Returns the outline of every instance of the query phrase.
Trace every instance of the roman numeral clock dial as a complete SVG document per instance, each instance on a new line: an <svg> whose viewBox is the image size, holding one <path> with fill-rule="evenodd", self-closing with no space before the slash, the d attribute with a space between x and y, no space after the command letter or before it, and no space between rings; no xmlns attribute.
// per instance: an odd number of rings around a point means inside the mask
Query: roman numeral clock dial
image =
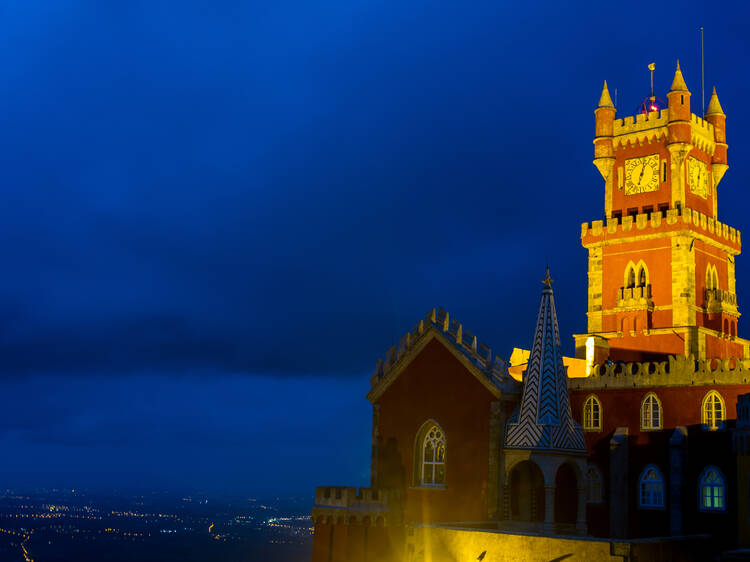
<svg viewBox="0 0 750 562"><path fill-rule="evenodd" d="M625 195L629 195L650 192L658 190L659 186L659 154L642 157L633 158L625 160Z"/></svg>

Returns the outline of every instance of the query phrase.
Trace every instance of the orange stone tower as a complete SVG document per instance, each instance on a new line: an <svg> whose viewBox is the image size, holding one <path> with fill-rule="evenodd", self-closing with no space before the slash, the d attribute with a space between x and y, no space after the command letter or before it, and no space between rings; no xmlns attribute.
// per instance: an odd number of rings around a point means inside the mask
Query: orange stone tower
<svg viewBox="0 0 750 562"><path fill-rule="evenodd" d="M652 94L639 115L618 119L605 81L595 116L594 163L605 181L605 219L582 224L581 243L588 251L588 333L575 336L577 356L598 364L606 360L639 361L661 358L667 355L692 355L697 359L749 357L749 341L737 337L738 315L734 260L741 250L740 232L719 221L717 210L717 187L728 167L724 113L714 89L704 118L691 112L691 96L678 63L665 108L659 109Z"/></svg>

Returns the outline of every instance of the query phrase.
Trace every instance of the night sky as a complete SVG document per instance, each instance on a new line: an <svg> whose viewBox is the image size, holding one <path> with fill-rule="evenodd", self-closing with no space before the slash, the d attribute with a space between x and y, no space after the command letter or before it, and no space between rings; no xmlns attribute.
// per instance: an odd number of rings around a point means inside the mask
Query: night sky
<svg viewBox="0 0 750 562"><path fill-rule="evenodd" d="M647 63L656 62L655 93L665 100L678 57L693 96L693 112L700 113L698 26L705 25L707 96L715 83L728 120L729 170L719 188L719 219L750 234L750 68L750 14L744 3L501 2L343 1L288 2L190 1L67 2L20 0L0 3L0 171L2 176L0 306L0 488L24 486L198 490L244 494L311 495L315 486L368 484L371 410L365 396L374 365L390 346L433 307L442 306L501 355L530 344L545 265L550 265L566 353L573 353L571 334L586 331L586 251L580 247L580 223L603 218L603 183L593 164L593 111L606 78L621 116L633 114L649 90ZM736 260L740 310L750 310L750 256ZM740 322L740 336L749 337L749 324Z"/></svg>

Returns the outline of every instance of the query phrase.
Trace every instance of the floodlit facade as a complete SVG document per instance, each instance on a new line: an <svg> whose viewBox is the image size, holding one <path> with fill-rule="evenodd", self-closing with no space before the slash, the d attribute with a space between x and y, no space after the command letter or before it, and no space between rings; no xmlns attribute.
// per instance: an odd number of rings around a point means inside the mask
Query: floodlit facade
<svg viewBox="0 0 750 562"><path fill-rule="evenodd" d="M734 263L741 250L740 232L718 220L717 187L728 167L724 114L715 89L703 118L691 112L691 95L678 64L664 109L652 95L637 116L618 119L605 82L595 114L595 164L604 181L604 219L582 225L581 240L588 253L588 333L574 335L577 359L562 357L551 275L545 277L530 351L515 350L524 362L511 366L444 310L431 310L377 363L368 397L373 407L371 480L369 488L318 487L312 516L315 524L313 562L383 560L425 562L559 559L568 555L599 560L705 559L718 552L750 543L748 500L750 460L750 342L737 336L738 310Z"/></svg>

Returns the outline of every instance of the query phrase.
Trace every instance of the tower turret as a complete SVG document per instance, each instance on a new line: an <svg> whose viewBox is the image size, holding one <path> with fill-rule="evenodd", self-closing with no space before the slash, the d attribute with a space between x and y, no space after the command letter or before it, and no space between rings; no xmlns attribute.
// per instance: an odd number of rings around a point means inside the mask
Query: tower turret
<svg viewBox="0 0 750 562"><path fill-rule="evenodd" d="M692 148L691 141L691 117L690 100L691 94L687 87L678 61L672 85L667 95L668 103L668 131L667 148L670 154L671 200L675 206L685 205L686 195L685 188L686 184L685 159Z"/></svg>
<svg viewBox="0 0 750 562"><path fill-rule="evenodd" d="M706 111L705 118L714 126L714 137L716 145L711 160L711 165L714 182L714 187L717 187L728 167L726 136L726 131L725 124L726 118L718 98L715 86L714 88Z"/></svg>
<svg viewBox="0 0 750 562"><path fill-rule="evenodd" d="M595 157L593 162L599 171L605 181L605 193L610 193L611 189L613 171L615 159L614 154L613 138L614 134L614 122L616 114L616 109L613 103L605 79L598 106L595 110L595 137L594 141ZM611 202L609 206L611 209Z"/></svg>

